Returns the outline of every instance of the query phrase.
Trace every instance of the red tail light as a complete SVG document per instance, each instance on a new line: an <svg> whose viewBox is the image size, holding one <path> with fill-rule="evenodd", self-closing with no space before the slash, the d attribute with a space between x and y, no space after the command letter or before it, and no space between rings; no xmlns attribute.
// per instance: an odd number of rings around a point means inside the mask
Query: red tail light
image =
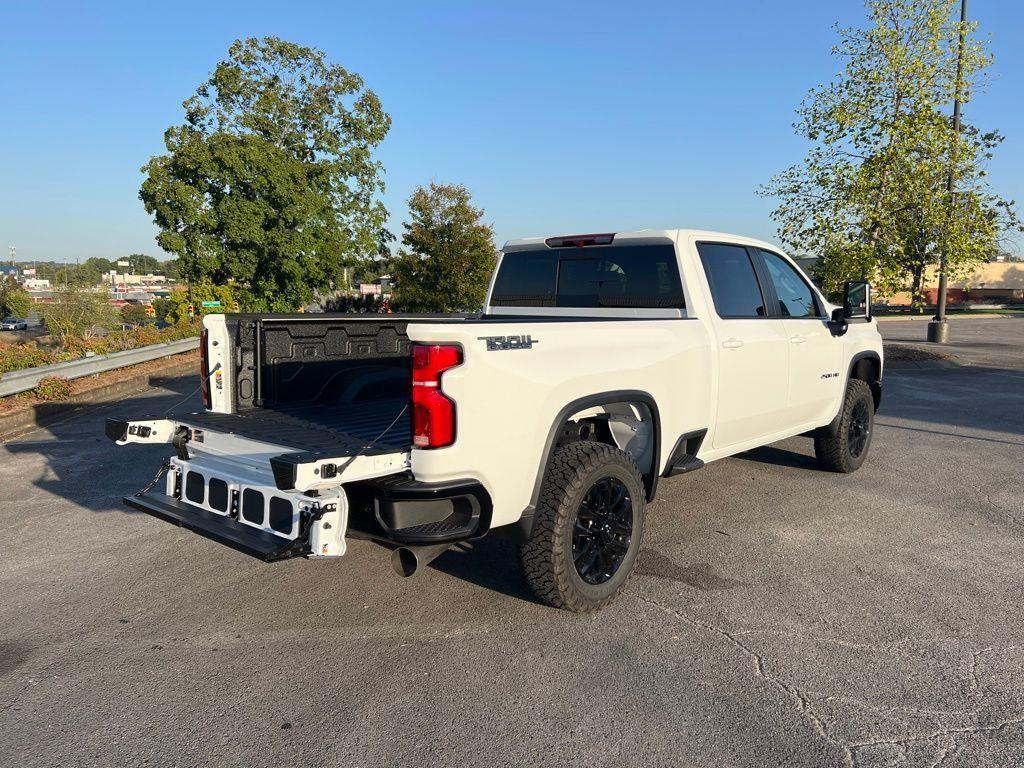
<svg viewBox="0 0 1024 768"><path fill-rule="evenodd" d="M455 422L456 412L455 403L442 392L441 377L444 371L459 365L463 362L462 348L456 345L434 345L414 344L412 349L413 369L412 394L413 416L413 445L418 448L439 448L451 445L455 439L456 426Z"/></svg>
<svg viewBox="0 0 1024 768"><path fill-rule="evenodd" d="M201 331L200 342L200 363L201 385L202 401L205 408L209 409L211 405L209 360L208 345L208 330L204 327Z"/></svg>

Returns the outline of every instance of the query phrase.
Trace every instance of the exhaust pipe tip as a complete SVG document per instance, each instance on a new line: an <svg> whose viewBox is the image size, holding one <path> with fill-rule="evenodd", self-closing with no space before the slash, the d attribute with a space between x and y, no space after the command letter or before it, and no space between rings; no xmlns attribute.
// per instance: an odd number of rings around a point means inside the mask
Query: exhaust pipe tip
<svg viewBox="0 0 1024 768"><path fill-rule="evenodd" d="M413 576L419 568L415 552L411 549L406 547L399 547L393 551L391 559L393 569L400 577L407 578Z"/></svg>
<svg viewBox="0 0 1024 768"><path fill-rule="evenodd" d="M400 546L392 552L391 562L394 570L400 577L407 578L412 576L450 548L450 544L440 544L415 547Z"/></svg>

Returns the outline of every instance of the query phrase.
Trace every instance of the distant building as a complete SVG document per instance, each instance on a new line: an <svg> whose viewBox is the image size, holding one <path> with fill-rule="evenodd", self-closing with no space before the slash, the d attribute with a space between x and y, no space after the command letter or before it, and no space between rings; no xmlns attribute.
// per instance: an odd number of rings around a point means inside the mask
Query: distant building
<svg viewBox="0 0 1024 768"><path fill-rule="evenodd" d="M948 281L947 301L952 304L991 303L1018 304L1024 301L1024 266L1019 262L1010 261L1006 262L992 262L976 265L966 277ZM932 266L926 270L924 278L924 299L927 304L937 303L937 292L938 275L936 267ZM909 292L903 291L889 296L879 296L879 303L887 303L895 306L908 305L912 302Z"/></svg>
<svg viewBox="0 0 1024 768"><path fill-rule="evenodd" d="M151 304L155 298L154 294L144 291L130 291L128 292L115 294L115 298L121 298L130 303L145 304Z"/></svg>
<svg viewBox="0 0 1024 768"><path fill-rule="evenodd" d="M127 286L144 286L164 284L168 283L169 279L164 275L150 274L142 275L117 272L113 270L107 273L107 278L110 284L114 286L115 290L128 290Z"/></svg>
<svg viewBox="0 0 1024 768"><path fill-rule="evenodd" d="M8 277L12 277L16 279L20 278L20 270L17 266L11 265L0 265L0 279L4 279Z"/></svg>
<svg viewBox="0 0 1024 768"><path fill-rule="evenodd" d="M995 253L989 260L990 263L1001 263L1020 262L1024 261L1024 255L1011 253L1007 251L1003 250Z"/></svg>
<svg viewBox="0 0 1024 768"><path fill-rule="evenodd" d="M390 296L392 292L392 277L389 275L383 275L371 281L357 284L360 295L369 295Z"/></svg>
<svg viewBox="0 0 1024 768"><path fill-rule="evenodd" d="M22 284L25 289L29 291L34 291L49 290L51 287L51 281L48 279L44 279L32 277L27 277L23 280Z"/></svg>

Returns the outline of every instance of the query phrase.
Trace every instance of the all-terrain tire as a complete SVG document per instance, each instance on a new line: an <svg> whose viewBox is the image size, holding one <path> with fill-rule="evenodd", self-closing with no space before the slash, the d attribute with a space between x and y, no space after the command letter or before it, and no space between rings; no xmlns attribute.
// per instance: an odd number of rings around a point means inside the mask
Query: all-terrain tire
<svg viewBox="0 0 1024 768"><path fill-rule="evenodd" d="M530 539L519 548L520 563L524 574L535 595L546 604L576 612L593 612L605 607L621 592L634 567L642 540L645 506L644 483L636 466L627 453L603 443L579 441L557 448L547 468ZM574 557L574 528L584 500L607 477L617 487L624 486L632 509L632 525L626 552L610 577L602 583L588 583L579 572Z"/></svg>
<svg viewBox="0 0 1024 768"><path fill-rule="evenodd" d="M829 436L826 428L819 429L814 437L815 455L823 468L842 473L849 473L858 469L864 461L869 449L873 432L874 416L874 403L871 391L867 383L859 379L850 379L840 414L839 427L835 436Z"/></svg>

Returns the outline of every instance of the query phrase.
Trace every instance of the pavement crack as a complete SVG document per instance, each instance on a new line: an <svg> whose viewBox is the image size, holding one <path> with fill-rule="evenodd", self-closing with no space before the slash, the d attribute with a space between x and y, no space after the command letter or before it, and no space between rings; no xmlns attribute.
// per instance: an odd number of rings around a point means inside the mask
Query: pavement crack
<svg viewBox="0 0 1024 768"><path fill-rule="evenodd" d="M833 695L825 697L824 701L837 701L855 705L862 708L898 719L902 722L909 723L906 716L922 718L951 717L977 717L977 710L928 709L906 706L885 706L860 698L848 695Z"/></svg>
<svg viewBox="0 0 1024 768"><path fill-rule="evenodd" d="M991 648L985 648L983 649L972 649L970 660L968 665L969 685L969 689L973 692L977 692L980 688L980 683L978 675L978 660L981 655L992 650Z"/></svg>
<svg viewBox="0 0 1024 768"><path fill-rule="evenodd" d="M752 635L763 635L796 638L816 643L820 643L858 650L866 650L892 652L899 646L912 642L908 637L889 644L860 643L844 640L840 638L819 636L808 634L767 629L755 629L732 633L736 637Z"/></svg>
<svg viewBox="0 0 1024 768"><path fill-rule="evenodd" d="M936 758L928 768L938 768L945 763L946 759L955 753L958 749L958 745L955 739L949 737L946 742L941 746Z"/></svg>
<svg viewBox="0 0 1024 768"><path fill-rule="evenodd" d="M919 742L926 742L941 739L952 742L950 746L943 746L937 756L937 760L932 764L931 768L938 766L947 758L956 745L956 736L998 732L1006 728L1017 725L1024 725L1024 717L984 725L978 724L956 728L949 728L930 733L896 739L877 739L849 744L848 748L854 756L853 764L854 768L858 765L856 755L860 750L881 746L894 746L904 751L908 744Z"/></svg>
<svg viewBox="0 0 1024 768"><path fill-rule="evenodd" d="M811 701L799 688L786 682L769 672L765 663L765 658L739 639L741 635L750 633L732 633L719 627L701 621L689 615L641 594L641 600L695 627L719 636L724 639L750 659L756 677L794 701L797 710L808 720L816 734L830 744L842 750L851 768L856 768L856 758L853 752L847 745L833 737L829 732L826 722L816 711Z"/></svg>
<svg viewBox="0 0 1024 768"><path fill-rule="evenodd" d="M755 634L773 634L769 631L751 630L732 632L705 622L642 594L640 600L685 622L693 627L720 636L751 661L754 675L794 702L797 711L806 718L817 735L833 746L843 750L848 765L852 768L861 766L859 753L872 747L889 746L901 750L905 759L908 745L921 742L939 741L938 750L929 768L940 768L958 749L957 736L984 733L994 733L1009 727L1024 724L1024 717L992 723L945 728L929 733L886 739L876 737L860 742L843 742L832 735L825 720L819 715L809 697L797 686L787 683L769 671L764 657L743 641L742 637ZM972 649L968 670L970 690L981 692L981 683L978 671L978 660L983 654L1006 649L993 647ZM890 711L902 711L912 714L945 715L954 714L978 717L978 711L958 713L918 711L908 708L890 708ZM808 638L829 642L829 638Z"/></svg>
<svg viewBox="0 0 1024 768"><path fill-rule="evenodd" d="M1024 522L999 504L992 500L991 496L991 492L983 494L984 501L994 509L1009 520L1011 523L1019 525L1024 524Z"/></svg>

